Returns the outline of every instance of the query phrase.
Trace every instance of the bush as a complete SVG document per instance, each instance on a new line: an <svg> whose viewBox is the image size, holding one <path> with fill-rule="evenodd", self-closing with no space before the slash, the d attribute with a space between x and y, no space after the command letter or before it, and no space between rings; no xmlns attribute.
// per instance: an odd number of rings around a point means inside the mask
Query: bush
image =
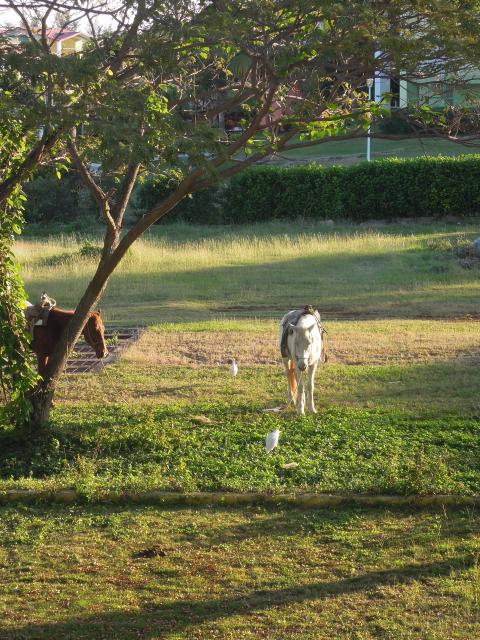
<svg viewBox="0 0 480 640"><path fill-rule="evenodd" d="M275 219L345 219L359 222L371 219L392 220L411 217L474 216L480 214L480 154L454 157L426 157L410 159L386 159L349 166L323 166L316 164L297 166L256 166L230 179L229 183L222 183L194 194L180 202L168 215L182 221L203 224L244 223L260 222ZM26 215L29 222L61 222L65 224L81 224L81 220L99 218L98 208L75 175L68 175L60 180L41 177L28 184L26 189L28 197ZM131 205L127 213L130 220L139 218L161 202L176 189L182 177L178 171L172 170L137 185Z"/></svg>
<svg viewBox="0 0 480 640"><path fill-rule="evenodd" d="M226 197L228 203L225 214L226 221L242 223L271 220L277 218L294 218L342 217L342 167L332 167L327 170L319 165L313 165L294 167L263 166L251 169L231 180Z"/></svg>
<svg viewBox="0 0 480 640"><path fill-rule="evenodd" d="M223 187L215 186L193 194L182 201L167 215L175 215L175 218L188 222L212 224L224 222L220 201ZM160 203L176 189L181 179L180 171L171 170L153 178L149 178L136 189L135 198L136 217L146 214L153 208Z"/></svg>
<svg viewBox="0 0 480 640"><path fill-rule="evenodd" d="M262 166L253 168L233 178L225 195L225 221L242 223L280 218L347 219L358 221L373 219L393 219L411 217L454 215L459 216L473 216L480 213L480 155L454 157L430 157L411 159L387 159L345 167L312 165L295 167Z"/></svg>
<svg viewBox="0 0 480 640"><path fill-rule="evenodd" d="M67 174L60 179L46 175L41 175L25 185L24 189L27 199L25 206L25 220L30 223L61 222L67 223L86 217L93 217L97 215L97 208L91 197L81 183L80 179L73 174Z"/></svg>
<svg viewBox="0 0 480 640"><path fill-rule="evenodd" d="M390 116L386 117L379 122L379 130L383 133L391 135L400 135L411 134L415 130L417 130L418 135L421 135L421 130L410 123L404 118L394 112L392 112Z"/></svg>

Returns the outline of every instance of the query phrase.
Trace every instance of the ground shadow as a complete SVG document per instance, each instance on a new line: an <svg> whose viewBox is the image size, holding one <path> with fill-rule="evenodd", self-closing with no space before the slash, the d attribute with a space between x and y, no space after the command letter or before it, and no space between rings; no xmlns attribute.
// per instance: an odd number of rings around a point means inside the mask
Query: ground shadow
<svg viewBox="0 0 480 640"><path fill-rule="evenodd" d="M102 640L120 637L124 640L143 639L161 639L174 632L179 633L201 623L219 620L247 612L251 614L274 607L306 602L336 598L342 595L371 590L383 586L407 584L413 581L423 581L436 577L449 575L452 571L469 569L474 559L469 556L448 557L442 561L423 564L411 564L384 570L369 572L357 577L333 581L309 583L287 588L255 591L231 598L196 600L182 600L160 604L153 602L144 606L144 610L128 612L113 612L75 618L67 622L57 623L24 625L15 629L0 631L0 640L20 640L50 638L87 638L91 640Z"/></svg>
<svg viewBox="0 0 480 640"><path fill-rule="evenodd" d="M285 310L309 303L316 304L327 319L367 319L455 317L469 314L477 316L478 270L462 270L455 260L428 250L410 249L403 251L388 251L362 254L343 252L328 253L324 251L314 255L264 262L148 274L122 271L113 275L102 299L102 306L106 315L134 324L150 324L167 320L175 322L222 315L245 317L281 317ZM63 307L74 306L87 279L73 272L61 277L53 272L48 280L28 286L29 295L34 298L38 292L46 288L54 293Z"/></svg>

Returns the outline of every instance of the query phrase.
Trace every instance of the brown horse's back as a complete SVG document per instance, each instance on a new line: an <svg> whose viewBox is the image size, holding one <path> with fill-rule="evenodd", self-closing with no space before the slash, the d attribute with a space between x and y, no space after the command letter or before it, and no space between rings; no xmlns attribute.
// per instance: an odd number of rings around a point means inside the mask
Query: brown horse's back
<svg viewBox="0 0 480 640"><path fill-rule="evenodd" d="M51 310L49 314L47 323L46 328L54 332L58 331L61 333L65 327L70 321L73 316L74 311L70 310L66 310L55 307Z"/></svg>
<svg viewBox="0 0 480 640"><path fill-rule="evenodd" d="M46 325L35 326L33 333L33 341L31 347L37 357L39 375L43 375L49 358L53 353L55 346L61 335L65 327L71 319L74 312L54 307L49 313Z"/></svg>
<svg viewBox="0 0 480 640"><path fill-rule="evenodd" d="M46 326L38 326L34 327L34 339L31 347L37 356L39 374L43 376L49 359L53 352L57 343L66 327L74 315L74 311L61 309L56 307L50 310ZM97 358L103 358L108 355L108 351L105 340L104 333L104 329L99 310L91 313L82 332L86 341L95 351Z"/></svg>

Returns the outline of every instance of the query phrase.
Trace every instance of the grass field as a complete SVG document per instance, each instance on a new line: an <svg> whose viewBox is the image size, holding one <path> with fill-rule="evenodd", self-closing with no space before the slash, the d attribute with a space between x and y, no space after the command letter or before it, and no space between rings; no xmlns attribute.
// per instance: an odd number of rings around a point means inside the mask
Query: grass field
<svg viewBox="0 0 480 640"><path fill-rule="evenodd" d="M446 245L477 237L479 228L474 224L390 225L376 229L346 226L330 227L300 221L296 223L276 223L245 227L190 227L186 225L162 225L134 246L110 281L101 305L108 322L147 325L168 321L205 320L223 317L280 317L285 310L312 301L318 305L326 319L379 318L459 317L478 313L479 280L477 269L467 270L444 249ZM28 294L34 300L45 289L63 305L69 307L76 303L94 269L94 259L81 258L79 252L87 238L67 236L17 242L16 253L21 261Z"/></svg>
<svg viewBox="0 0 480 640"><path fill-rule="evenodd" d="M91 640L233 640L244 639L345 640L471 640L480 636L480 519L475 509L398 510L354 508L304 510L274 507L196 508L97 504L106 491L151 489L295 492L306 490L373 493L479 493L480 415L478 364L480 351L479 266L465 265L455 248L479 235L476 224L439 223L373 227L325 226L300 221L238 228L163 225L135 246L109 284L101 307L109 325L145 325L141 340L100 373L63 377L48 432L24 439L6 429L0 430L0 489L76 487L85 501L84 505L0 507L0 640L80 639ZM285 404L286 384L276 349L277 322L285 310L310 302L319 305L328 333L329 361L317 373L317 416L297 417L291 408L277 413L268 410ZM33 300L45 289L65 308L74 305L94 267L94 260L80 257L81 247L97 237L46 236L16 243L29 296ZM279 449L266 456L264 438L273 427L281 430ZM232 379L225 362L234 355L239 361L239 375Z"/></svg>
<svg viewBox="0 0 480 640"><path fill-rule="evenodd" d="M466 270L453 248L478 234L474 226L443 223L375 228L341 226L332 230L319 225L278 223L245 228L160 227L133 249L110 284L101 306L108 323L150 325L137 344L104 373L65 378L58 392L50 439L32 442L25 450L6 433L1 464L2 486L74 486L90 497L110 487L219 490L315 490L408 493L469 493L477 491L480 479L478 460L478 358L479 352L478 265ZM328 332L329 362L319 371L317 387L318 416L298 419L291 409L276 414L268 410L285 404L286 385L276 346L278 319L287 309L315 301L321 310ZM78 257L86 238L23 240L17 247L30 297L34 299L44 288L64 306L73 305L94 266L93 260ZM273 456L264 456L264 435L273 428L281 429L281 446ZM235 381L228 375L227 359L235 356L241 369ZM285 472L281 466L296 461L298 468Z"/></svg>
<svg viewBox="0 0 480 640"><path fill-rule="evenodd" d="M372 158L391 157L408 158L428 155L433 156L441 155L445 156L475 153L477 149L437 138L421 137L417 138L392 140L384 139L377 139L373 137L371 143L371 150ZM365 139L326 142L320 145L290 151L281 154L281 159L285 161L312 161L328 164L334 162L338 164L357 162L365 160L367 143Z"/></svg>
<svg viewBox="0 0 480 640"><path fill-rule="evenodd" d="M320 144L283 152L271 158L270 162L283 165L312 162L325 165L348 165L366 161L367 137L363 138L336 141L332 139L324 141ZM373 136L371 140L371 156L374 160L388 157L395 158L411 158L425 156L455 156L465 154L477 153L477 148L433 137L423 137L396 139L383 139ZM300 139L294 138L291 143L298 143ZM239 153L237 157L242 158L243 154Z"/></svg>
<svg viewBox="0 0 480 640"><path fill-rule="evenodd" d="M0 508L0 574L1 610L0 635L1 640L81 639L90 640L182 640L241 639L298 640L370 640L374 638L389 640L466 640L480 637L480 572L478 564L480 549L480 519L473 511L419 511L354 509L302 511L245 507L241 509L207 509L95 506Z"/></svg>

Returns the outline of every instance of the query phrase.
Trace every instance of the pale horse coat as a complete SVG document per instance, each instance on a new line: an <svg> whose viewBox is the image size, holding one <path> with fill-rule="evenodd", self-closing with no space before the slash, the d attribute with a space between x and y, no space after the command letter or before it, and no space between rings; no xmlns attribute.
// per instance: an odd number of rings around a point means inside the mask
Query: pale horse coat
<svg viewBox="0 0 480 640"><path fill-rule="evenodd" d="M286 357L282 354L282 358L289 383L289 402L295 402L297 414L305 414L305 402L308 411L316 413L314 402L314 379L318 364L322 361L323 345L322 346L323 335L316 318L310 314L301 315L295 325L291 324L291 320L298 317L299 310L292 310L283 317L280 324L279 339L279 347L282 351L282 339L285 327L288 323L288 333L285 347Z"/></svg>

